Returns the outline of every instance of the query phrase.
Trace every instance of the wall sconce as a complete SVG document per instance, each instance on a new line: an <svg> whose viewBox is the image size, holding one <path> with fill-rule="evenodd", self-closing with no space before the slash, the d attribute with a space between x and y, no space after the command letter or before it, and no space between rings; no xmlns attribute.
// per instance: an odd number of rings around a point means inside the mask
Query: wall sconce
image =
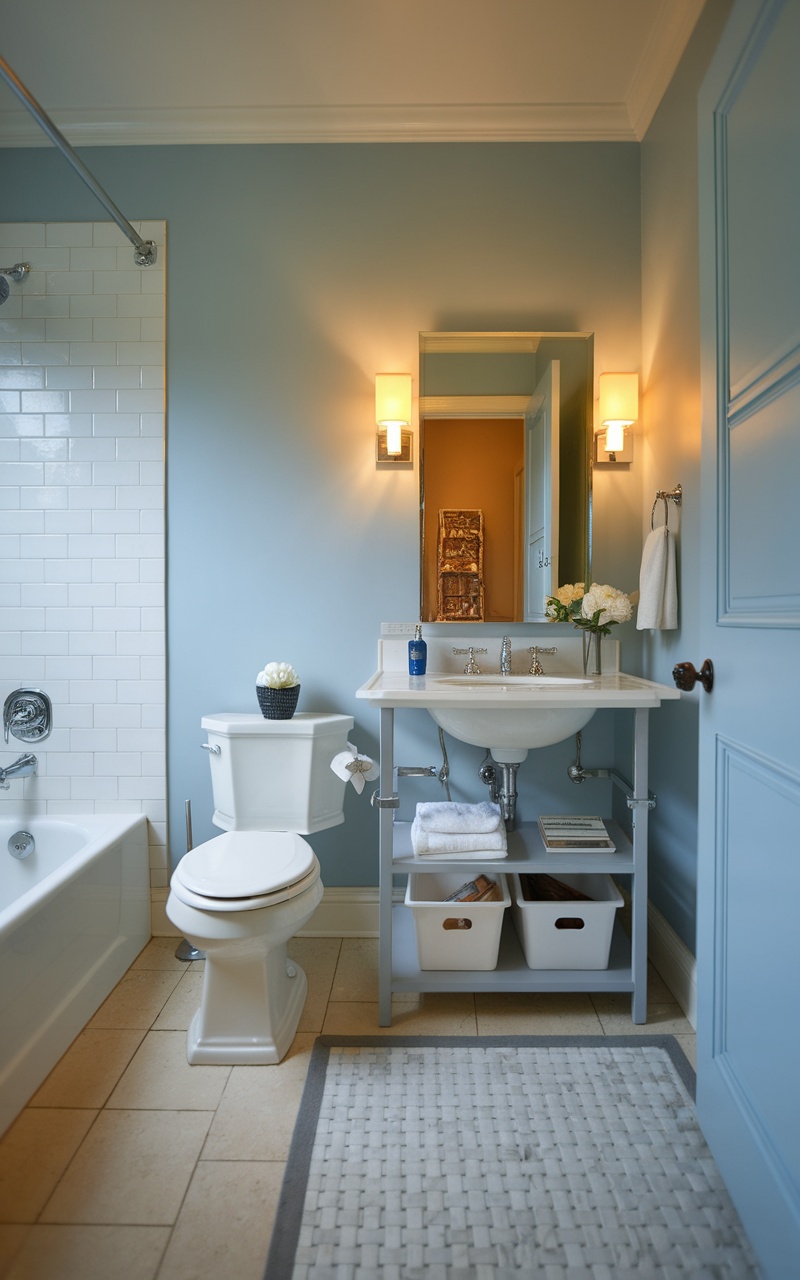
<svg viewBox="0 0 800 1280"><path fill-rule="evenodd" d="M599 376L599 427L595 435L595 461L612 463L631 462L633 457L632 432L625 436L625 429L637 421L639 416L639 375L635 373L606 373Z"/></svg>
<svg viewBox="0 0 800 1280"><path fill-rule="evenodd" d="M375 377L376 422L378 427L376 443L376 458L378 464L411 463L412 434L410 428L411 422L412 376L406 373L378 373Z"/></svg>

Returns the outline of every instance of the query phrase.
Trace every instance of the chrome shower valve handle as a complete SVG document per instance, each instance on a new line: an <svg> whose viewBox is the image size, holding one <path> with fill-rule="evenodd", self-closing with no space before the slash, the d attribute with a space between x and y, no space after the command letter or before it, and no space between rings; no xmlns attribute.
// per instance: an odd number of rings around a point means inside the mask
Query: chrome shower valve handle
<svg viewBox="0 0 800 1280"><path fill-rule="evenodd" d="M38 742L49 736L52 728L52 705L49 696L41 690L30 688L19 688L8 695L5 701L3 713L4 742L9 742L9 734L24 742Z"/></svg>

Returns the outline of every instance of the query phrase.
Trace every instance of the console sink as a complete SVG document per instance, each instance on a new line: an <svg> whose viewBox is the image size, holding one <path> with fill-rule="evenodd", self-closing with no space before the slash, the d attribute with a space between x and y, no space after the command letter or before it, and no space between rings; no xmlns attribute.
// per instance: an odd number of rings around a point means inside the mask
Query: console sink
<svg viewBox="0 0 800 1280"><path fill-rule="evenodd" d="M496 762L511 765L522 763L530 749L545 747L570 738L590 721L598 709L657 707L664 699L680 697L679 691L619 672L617 651L612 644L607 656L609 660L602 676L587 678L581 673L582 637L559 637L558 646L562 674L508 676L496 672L469 676L453 662L475 644L475 636L469 633L462 636L451 631L441 635L433 634L428 641L428 673L416 678L408 674L407 637L390 635L380 638L378 670L356 693L389 714L394 707L425 710L444 731L468 744L490 750ZM551 633L519 637L516 646L520 650L534 644L549 645ZM496 660L493 653L486 664Z"/></svg>

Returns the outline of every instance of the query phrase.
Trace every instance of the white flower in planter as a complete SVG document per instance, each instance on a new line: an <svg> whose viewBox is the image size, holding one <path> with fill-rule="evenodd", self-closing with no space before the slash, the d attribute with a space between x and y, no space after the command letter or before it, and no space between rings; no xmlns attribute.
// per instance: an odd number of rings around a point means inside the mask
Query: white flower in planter
<svg viewBox="0 0 800 1280"><path fill-rule="evenodd" d="M256 686L280 689L294 687L300 683L298 674L291 664L284 662L269 662L256 676Z"/></svg>

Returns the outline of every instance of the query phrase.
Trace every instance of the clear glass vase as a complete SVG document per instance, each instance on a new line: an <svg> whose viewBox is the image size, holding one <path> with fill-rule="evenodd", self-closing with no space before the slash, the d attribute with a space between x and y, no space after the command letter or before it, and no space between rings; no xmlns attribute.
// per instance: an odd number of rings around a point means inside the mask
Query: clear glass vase
<svg viewBox="0 0 800 1280"><path fill-rule="evenodd" d="M583 632L583 673L587 676L598 676L602 675L601 656L602 633L585 628Z"/></svg>

